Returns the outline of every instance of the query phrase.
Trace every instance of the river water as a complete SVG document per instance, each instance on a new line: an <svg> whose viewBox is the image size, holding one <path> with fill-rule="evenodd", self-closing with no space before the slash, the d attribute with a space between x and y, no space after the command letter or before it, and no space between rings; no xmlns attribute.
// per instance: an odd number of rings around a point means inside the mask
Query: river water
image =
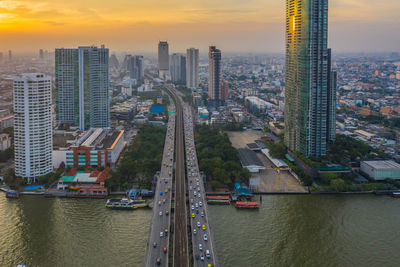
<svg viewBox="0 0 400 267"><path fill-rule="evenodd" d="M260 210L237 210L232 206L210 206L209 214L220 265L225 266L390 266L400 266L400 200L383 196L364 195L352 196L322 195L270 195L263 196ZM64 199L60 198L48 199L38 196L24 196L17 200L8 200L0 193L0 266L15 266L22 263L31 266L142 266L152 212L148 208L134 211L112 211L104 207L105 200L77 199Z"/></svg>

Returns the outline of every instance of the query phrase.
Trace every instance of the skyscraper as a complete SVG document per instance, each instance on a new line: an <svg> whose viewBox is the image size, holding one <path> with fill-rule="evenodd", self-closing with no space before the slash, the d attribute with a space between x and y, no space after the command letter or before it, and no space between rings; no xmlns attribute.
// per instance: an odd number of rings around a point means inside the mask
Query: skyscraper
<svg viewBox="0 0 400 267"><path fill-rule="evenodd" d="M12 61L12 52L10 49L8 52L8 61Z"/></svg>
<svg viewBox="0 0 400 267"><path fill-rule="evenodd" d="M144 77L143 57L144 56L137 55L135 56L131 56L128 58L127 67L129 72L130 78L134 79L138 82L142 81Z"/></svg>
<svg viewBox="0 0 400 267"><path fill-rule="evenodd" d="M221 51L214 46L210 46L209 49L209 71L208 88L208 92L209 98L211 105L217 106L221 105Z"/></svg>
<svg viewBox="0 0 400 267"><path fill-rule="evenodd" d="M197 89L199 84L199 50L194 48L189 48L188 50L187 48L186 59L186 87L189 88L193 89Z"/></svg>
<svg viewBox="0 0 400 267"><path fill-rule="evenodd" d="M222 80L221 83L221 100L224 101L228 100L229 96L229 85L227 81Z"/></svg>
<svg viewBox="0 0 400 267"><path fill-rule="evenodd" d="M335 120L331 105L335 103L334 94L335 88L330 88L330 63L327 46L328 18L328 0L287 0L286 13L286 77L285 100L285 143L290 150L298 151L307 156L319 157L325 155L327 140L332 139L334 128L328 122L330 115L332 122ZM328 99L330 93L331 100Z"/></svg>
<svg viewBox="0 0 400 267"><path fill-rule="evenodd" d="M52 116L51 77L40 74L24 74L14 77L14 131L15 153L15 175L27 178L29 183L35 181L38 177L46 174L52 171L52 153L53 145Z"/></svg>
<svg viewBox="0 0 400 267"><path fill-rule="evenodd" d="M110 56L109 63L110 68L113 68L118 69L119 67L119 62L115 54L113 54Z"/></svg>
<svg viewBox="0 0 400 267"><path fill-rule="evenodd" d="M327 65L328 69L327 92L327 141L335 141L336 137L336 101L337 79L337 72L332 70L332 67L331 50L329 47L328 52L328 56Z"/></svg>
<svg viewBox="0 0 400 267"><path fill-rule="evenodd" d="M175 53L171 56L171 63L170 68L171 80L176 83L183 84L187 83L186 82L186 59L184 55Z"/></svg>
<svg viewBox="0 0 400 267"><path fill-rule="evenodd" d="M160 41L158 45L158 63L159 77L163 78L165 79L168 75L169 77L169 49L168 42L166 42Z"/></svg>
<svg viewBox="0 0 400 267"><path fill-rule="evenodd" d="M77 49L56 49L55 57L56 81L56 101L57 123L67 123L78 127L82 130L86 130L90 128L104 128L109 127L110 123L109 92L109 50L103 46L100 48L93 46L88 47L80 47Z"/></svg>
<svg viewBox="0 0 400 267"><path fill-rule="evenodd" d="M39 52L39 59L43 60L44 58L44 53L43 49L40 49Z"/></svg>

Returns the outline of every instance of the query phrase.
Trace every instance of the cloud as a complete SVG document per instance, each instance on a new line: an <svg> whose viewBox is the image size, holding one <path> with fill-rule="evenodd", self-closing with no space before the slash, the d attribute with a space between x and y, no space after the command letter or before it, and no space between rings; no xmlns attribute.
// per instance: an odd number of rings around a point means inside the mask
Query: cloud
<svg viewBox="0 0 400 267"><path fill-rule="evenodd" d="M52 21L42 21L43 23L54 26L62 26L66 24L64 23L63 23Z"/></svg>

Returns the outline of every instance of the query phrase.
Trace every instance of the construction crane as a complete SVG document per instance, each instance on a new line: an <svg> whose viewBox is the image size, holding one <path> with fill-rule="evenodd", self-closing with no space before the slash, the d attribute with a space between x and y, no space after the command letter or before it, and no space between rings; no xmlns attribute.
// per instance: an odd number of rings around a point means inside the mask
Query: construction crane
<svg viewBox="0 0 400 267"><path fill-rule="evenodd" d="M277 171L277 189L280 190L280 175L281 171L290 170L289 168L285 167L286 168L282 167L279 166L275 168L266 168L266 170L273 170Z"/></svg>

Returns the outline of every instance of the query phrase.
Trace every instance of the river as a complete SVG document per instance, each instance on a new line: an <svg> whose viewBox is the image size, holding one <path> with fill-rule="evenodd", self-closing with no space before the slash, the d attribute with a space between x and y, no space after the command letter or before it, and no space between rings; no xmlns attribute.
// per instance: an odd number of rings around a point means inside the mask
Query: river
<svg viewBox="0 0 400 267"><path fill-rule="evenodd" d="M237 210L232 206L209 206L209 213L220 266L400 266L400 200L384 196L364 195L349 196L335 195L267 195L263 196L260 210ZM25 264L31 267L36 266L141 266L143 263L150 221L152 214L150 209L142 209L134 211L115 211L104 208L105 200L46 198L38 196L23 196L17 200L8 200L0 193L0 266L15 266L19 264Z"/></svg>

